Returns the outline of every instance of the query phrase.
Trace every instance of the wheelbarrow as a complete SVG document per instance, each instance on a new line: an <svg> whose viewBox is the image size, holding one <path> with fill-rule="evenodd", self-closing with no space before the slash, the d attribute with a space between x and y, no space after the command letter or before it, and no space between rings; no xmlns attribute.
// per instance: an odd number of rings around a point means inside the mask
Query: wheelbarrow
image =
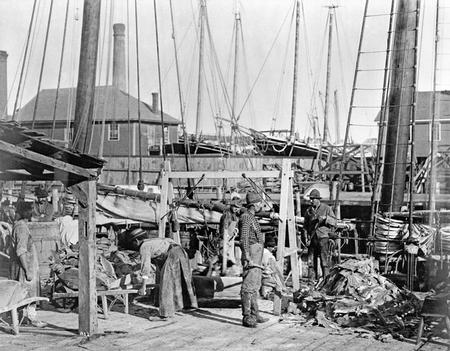
<svg viewBox="0 0 450 351"><path fill-rule="evenodd" d="M4 329L9 330L15 335L19 335L19 327L22 321L19 321L18 309L40 301L48 301L48 299L44 297L27 297L28 292L26 286L17 281L9 280L0 280L0 326L4 327ZM11 324L1 318L1 314L11 312Z"/></svg>

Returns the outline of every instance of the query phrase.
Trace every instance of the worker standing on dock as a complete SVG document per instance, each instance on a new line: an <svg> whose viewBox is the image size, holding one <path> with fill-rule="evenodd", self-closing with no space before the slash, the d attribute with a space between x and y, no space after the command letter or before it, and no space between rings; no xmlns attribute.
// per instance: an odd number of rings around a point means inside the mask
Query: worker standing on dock
<svg viewBox="0 0 450 351"><path fill-rule="evenodd" d="M315 280L319 278L318 269L318 260L320 257L321 265L322 277L324 277L328 274L329 264L329 241L331 228L335 226L337 222L336 218L331 207L324 203L321 203L321 194L317 189L313 189L309 195L311 205L306 209L304 226L306 230L309 244L308 253L309 259L312 256Z"/></svg>
<svg viewBox="0 0 450 351"><path fill-rule="evenodd" d="M31 217L32 209L31 204L23 201L18 201L16 211L16 220L14 224L12 235L12 244L10 254L11 259L10 266L10 279L18 281L22 283L27 287L28 293L28 297L34 297L39 296L40 288L40 282L39 265L37 251L27 224ZM30 324L37 327L45 327L47 323L40 321L37 316L36 307L36 303L30 303L24 311L24 315Z"/></svg>
<svg viewBox="0 0 450 351"><path fill-rule="evenodd" d="M264 245L264 237L259 224L255 217L255 213L261 210L261 199L256 193L250 192L246 194L247 210L240 217L239 221L240 243L242 253L243 275L243 280L241 290L241 298L243 319L242 322L243 326L252 328L256 327L257 323L263 323L269 320L260 316L259 312L257 299L261 285L262 273L262 261Z"/></svg>

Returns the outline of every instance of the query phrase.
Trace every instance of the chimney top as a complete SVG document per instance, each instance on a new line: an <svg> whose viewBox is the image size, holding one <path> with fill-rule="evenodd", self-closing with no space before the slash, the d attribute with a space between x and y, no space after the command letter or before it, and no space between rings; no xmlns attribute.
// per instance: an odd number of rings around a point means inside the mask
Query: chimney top
<svg viewBox="0 0 450 351"><path fill-rule="evenodd" d="M0 59L6 60L8 56L8 53L6 51L0 50Z"/></svg>
<svg viewBox="0 0 450 351"><path fill-rule="evenodd" d="M125 24L121 23L115 23L117 24L113 24L113 30L114 36L121 35L125 36Z"/></svg>
<svg viewBox="0 0 450 351"><path fill-rule="evenodd" d="M152 92L152 112L155 113L159 111L159 93L157 92Z"/></svg>

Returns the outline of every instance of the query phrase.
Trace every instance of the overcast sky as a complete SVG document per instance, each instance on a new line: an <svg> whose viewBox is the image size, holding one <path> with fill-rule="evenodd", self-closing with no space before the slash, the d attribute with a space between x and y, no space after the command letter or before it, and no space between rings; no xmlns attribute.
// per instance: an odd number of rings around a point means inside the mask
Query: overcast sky
<svg viewBox="0 0 450 351"><path fill-rule="evenodd" d="M292 90L294 24L291 22L294 0L242 0L237 4L241 15L244 42L240 44L237 109L242 112L240 121L244 126L260 130L270 129L274 120L276 129L289 128ZM325 94L327 5L333 4L339 6L335 9L337 31L333 35L331 92L337 91L341 135L343 135L351 90L364 4L365 0L303 0L304 11L301 16L300 35L298 97L296 127L301 137L312 136L308 116L313 114L313 101ZM198 0L173 0L174 21L180 66L182 91L185 105L188 131L193 132L195 125L198 55ZM9 113L13 108L17 87L17 78L34 0L0 0L0 50L8 51L8 87L10 91ZM102 1L102 19L99 49L101 64L97 79L103 86L107 81L106 69L112 67L107 61L110 43L107 25L111 16L113 23L122 22L130 26L130 93L136 97L136 74L134 0ZM230 96L232 81L231 43L236 6L236 0L207 0L207 6L213 44L217 52L218 61ZM153 0L138 0L138 11L141 97L150 102L151 92L158 90ZM163 85L162 90L164 111L179 119L180 113L171 28L169 0L157 0ZM76 86L83 0L70 0L69 21L61 87ZM55 88L57 83L66 0L56 0L54 4L49 40L41 88ZM36 94L50 0L39 0L37 24L33 37L30 62L20 103L24 104ZM419 89L431 90L431 75L435 0L422 1L423 11ZM200 129L207 133L214 132L213 115L219 114L226 119L230 115L225 107L219 81L214 86L208 74ZM368 18L363 50L385 50L388 16ZM368 14L384 14L388 12L390 0L371 0ZM360 64L367 68L383 68L384 54L366 56ZM361 78L361 86L381 88L381 73ZM378 110L355 112L355 120L371 124ZM355 98L355 104L379 105L379 98L376 92L368 96ZM205 70L209 71L213 63L208 38L205 53ZM335 134L335 118L334 99L331 98L330 127L333 139ZM361 138L376 137L376 128L366 128L359 133ZM323 114L321 106L317 106L321 127ZM214 91L218 91L219 103L214 97ZM127 3L131 20L127 20ZM446 87L442 78L442 89Z"/></svg>

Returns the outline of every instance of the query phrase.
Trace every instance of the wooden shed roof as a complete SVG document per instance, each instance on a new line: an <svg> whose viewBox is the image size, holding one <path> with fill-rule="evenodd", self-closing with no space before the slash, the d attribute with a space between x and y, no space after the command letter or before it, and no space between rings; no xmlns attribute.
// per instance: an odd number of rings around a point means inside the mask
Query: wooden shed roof
<svg viewBox="0 0 450 351"><path fill-rule="evenodd" d="M58 180L68 185L72 185L86 180L95 179L98 175L105 161L85 154L81 154L77 152L55 144L46 139L44 134L22 127L14 122L10 122L0 121L0 180L28 180L39 181Z"/></svg>

